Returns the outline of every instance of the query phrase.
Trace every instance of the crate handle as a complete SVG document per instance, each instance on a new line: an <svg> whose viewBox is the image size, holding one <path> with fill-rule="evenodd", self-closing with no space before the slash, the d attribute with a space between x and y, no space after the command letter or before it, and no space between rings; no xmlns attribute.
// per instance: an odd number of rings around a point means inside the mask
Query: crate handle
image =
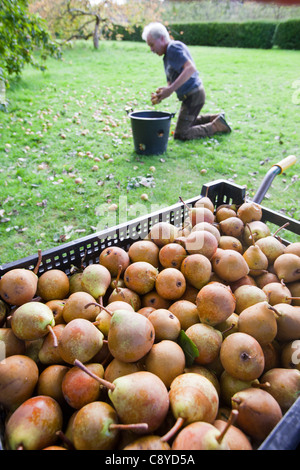
<svg viewBox="0 0 300 470"><path fill-rule="evenodd" d="M296 156L292 155L290 155L288 156L273 166L278 166L281 170L280 174L288 168L296 163L297 160Z"/></svg>

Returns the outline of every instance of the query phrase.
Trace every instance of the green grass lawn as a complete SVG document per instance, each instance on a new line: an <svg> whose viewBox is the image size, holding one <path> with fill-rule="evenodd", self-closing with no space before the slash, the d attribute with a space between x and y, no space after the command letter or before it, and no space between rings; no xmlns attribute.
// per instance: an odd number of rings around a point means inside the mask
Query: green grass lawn
<svg viewBox="0 0 300 470"><path fill-rule="evenodd" d="M7 95L10 102L8 112L0 114L0 264L7 263L77 238L88 235L96 231L176 203L180 197L187 199L198 195L204 183L222 178L246 186L249 198L254 195L269 168L290 154L298 156L298 163L275 178L262 204L293 218L299 219L299 102L299 51L235 49L200 47L190 47L206 88L207 100L203 113L224 111L233 133L196 141L178 142L170 136L167 153L155 156L140 156L134 150L130 121L126 109L140 110L151 109L150 93L166 83L161 58L151 53L145 43L102 42L98 51L93 50L92 44L84 42L64 51L64 61L48 60L48 70L43 73L32 68L26 68L20 80L14 80ZM178 113L180 104L174 95L157 106L158 110ZM112 204L122 205L123 210L111 211ZM148 200L141 200L141 193L148 194ZM176 116L171 123L171 131L175 128ZM148 186L140 185L140 181L146 181Z"/></svg>

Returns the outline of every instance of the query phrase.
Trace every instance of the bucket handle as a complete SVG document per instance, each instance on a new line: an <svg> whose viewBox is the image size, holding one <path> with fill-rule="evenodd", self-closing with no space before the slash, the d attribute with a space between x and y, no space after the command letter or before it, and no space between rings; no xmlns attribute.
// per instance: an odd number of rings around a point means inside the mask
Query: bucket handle
<svg viewBox="0 0 300 470"><path fill-rule="evenodd" d="M126 107L125 110L127 114L128 116L130 112L133 112L133 108L131 107ZM174 113L169 113L171 118L174 118L176 114L176 112L172 112Z"/></svg>

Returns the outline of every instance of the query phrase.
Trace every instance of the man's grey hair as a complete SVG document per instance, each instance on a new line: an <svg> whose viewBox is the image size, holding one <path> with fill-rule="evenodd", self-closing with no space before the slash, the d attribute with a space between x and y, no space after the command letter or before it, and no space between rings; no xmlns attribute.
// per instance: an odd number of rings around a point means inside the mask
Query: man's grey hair
<svg viewBox="0 0 300 470"><path fill-rule="evenodd" d="M170 37L167 28L162 24L158 22L153 22L144 27L144 29L142 35L142 39L146 41L147 41L148 36L150 33L153 39L158 39L163 37L168 40L170 40Z"/></svg>

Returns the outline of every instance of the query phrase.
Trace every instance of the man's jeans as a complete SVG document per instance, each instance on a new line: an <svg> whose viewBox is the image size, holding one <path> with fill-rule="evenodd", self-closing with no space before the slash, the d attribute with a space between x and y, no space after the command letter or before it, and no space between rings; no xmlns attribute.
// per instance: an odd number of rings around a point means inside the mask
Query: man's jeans
<svg viewBox="0 0 300 470"><path fill-rule="evenodd" d="M195 92L185 97L182 102L174 134L174 139L185 140L189 140L202 138L210 136L214 134L211 123L219 114L210 115L212 114L202 115L198 116L205 103L205 89L202 87Z"/></svg>

